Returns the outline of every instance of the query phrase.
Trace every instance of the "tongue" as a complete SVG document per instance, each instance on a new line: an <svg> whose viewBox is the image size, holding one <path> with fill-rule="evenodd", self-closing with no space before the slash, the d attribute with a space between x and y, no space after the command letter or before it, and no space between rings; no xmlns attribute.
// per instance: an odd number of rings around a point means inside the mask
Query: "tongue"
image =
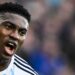
<svg viewBox="0 0 75 75"><path fill-rule="evenodd" d="M10 47L6 46L5 45L5 50L6 54L11 55L14 53L14 49Z"/></svg>

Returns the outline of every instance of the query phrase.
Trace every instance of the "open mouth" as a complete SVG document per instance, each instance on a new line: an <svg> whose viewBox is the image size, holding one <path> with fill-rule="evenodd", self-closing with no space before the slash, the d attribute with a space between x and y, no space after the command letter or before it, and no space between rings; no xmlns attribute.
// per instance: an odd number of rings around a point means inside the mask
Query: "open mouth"
<svg viewBox="0 0 75 75"><path fill-rule="evenodd" d="M17 47L17 46L16 42L15 42L11 40L10 40L6 42L5 45L5 53L8 55L13 55Z"/></svg>

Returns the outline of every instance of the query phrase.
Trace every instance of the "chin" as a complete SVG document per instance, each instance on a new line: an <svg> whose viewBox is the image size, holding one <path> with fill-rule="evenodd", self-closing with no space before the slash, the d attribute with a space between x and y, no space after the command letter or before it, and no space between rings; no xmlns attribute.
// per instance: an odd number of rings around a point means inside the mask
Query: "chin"
<svg viewBox="0 0 75 75"><path fill-rule="evenodd" d="M1 55L2 59L6 60L10 60L11 59L13 55L10 56L3 54Z"/></svg>

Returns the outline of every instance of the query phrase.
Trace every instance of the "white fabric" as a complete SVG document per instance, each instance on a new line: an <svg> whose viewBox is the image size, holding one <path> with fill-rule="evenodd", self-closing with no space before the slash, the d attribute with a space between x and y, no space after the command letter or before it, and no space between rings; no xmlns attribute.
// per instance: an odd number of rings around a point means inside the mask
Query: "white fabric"
<svg viewBox="0 0 75 75"><path fill-rule="evenodd" d="M24 62L22 63L23 62L16 58L17 60L20 61L22 64L23 64L22 66L20 63L16 62L14 59L15 59L15 56L12 57L12 60L11 63L9 64L9 67L3 71L0 72L0 75L37 75L36 72L34 70L33 71L31 70L29 68L31 68L32 69L31 66L28 65L28 64L26 64ZM14 61L17 65L20 66L20 68L16 66L14 63ZM28 67L25 67L23 66L24 65ZM19 58L24 61L23 59ZM22 69L24 69L23 71ZM29 67L29 68L26 68ZM25 62L27 62L25 61ZM31 73L33 73L31 74ZM22 69L21 68L22 68Z"/></svg>

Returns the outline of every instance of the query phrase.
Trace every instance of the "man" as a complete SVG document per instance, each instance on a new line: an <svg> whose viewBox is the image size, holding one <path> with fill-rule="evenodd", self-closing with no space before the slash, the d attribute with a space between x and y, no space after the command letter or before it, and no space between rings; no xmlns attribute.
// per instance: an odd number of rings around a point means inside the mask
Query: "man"
<svg viewBox="0 0 75 75"><path fill-rule="evenodd" d="M23 42L25 39L27 31L28 31L30 19L30 15L27 10L20 5L19 4L7 3L3 3L5 4L0 4L0 74L3 75L37 75L35 71L29 66L27 62L17 55L15 53L21 46Z"/></svg>

